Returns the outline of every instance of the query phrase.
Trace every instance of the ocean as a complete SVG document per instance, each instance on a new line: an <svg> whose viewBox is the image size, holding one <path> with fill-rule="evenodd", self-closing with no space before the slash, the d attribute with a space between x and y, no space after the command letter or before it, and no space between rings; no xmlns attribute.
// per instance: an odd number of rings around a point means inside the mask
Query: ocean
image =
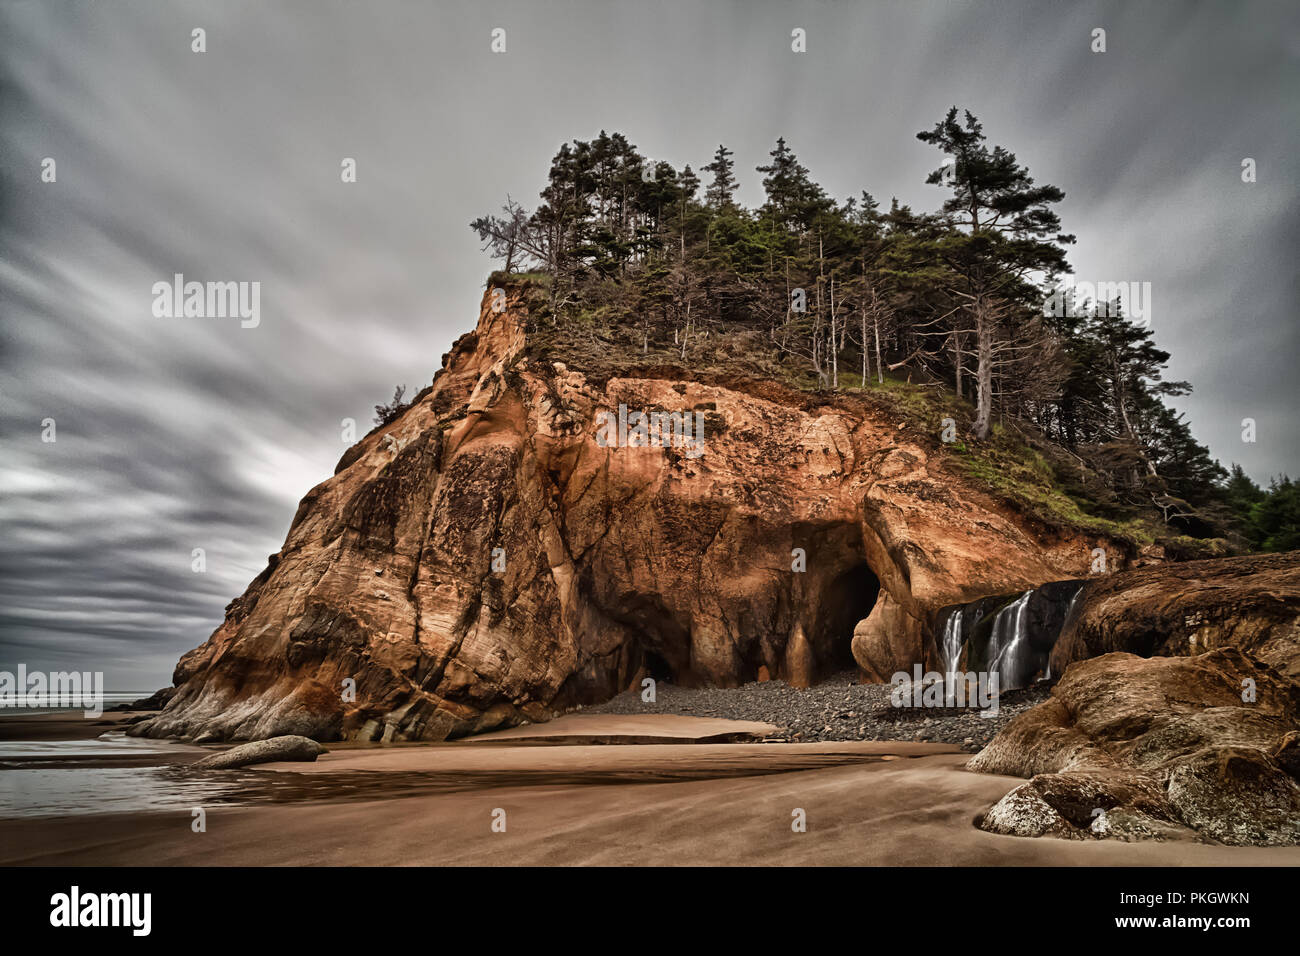
<svg viewBox="0 0 1300 956"><path fill-rule="evenodd" d="M0 718L7 716L28 716L36 714L84 710L84 707L52 706L37 707L17 706L7 706L0 702ZM106 712L123 703L127 704L151 696L155 691L104 691L103 696L103 708Z"/></svg>

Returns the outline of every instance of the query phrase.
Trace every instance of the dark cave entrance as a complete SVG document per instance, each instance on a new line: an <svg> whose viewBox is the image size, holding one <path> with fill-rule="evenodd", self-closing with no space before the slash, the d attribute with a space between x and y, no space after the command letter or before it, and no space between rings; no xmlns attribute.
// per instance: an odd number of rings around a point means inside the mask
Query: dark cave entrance
<svg viewBox="0 0 1300 956"><path fill-rule="evenodd" d="M740 640L734 673L695 673L692 667L692 635L658 595L643 593L622 594L612 603L617 609L608 615L630 631L616 678L619 690L640 688L640 676L682 687L729 686L754 680L764 671L772 677L803 673L816 682L858 667L851 650L855 626L873 611L881 592L881 582L852 541L837 542L838 560L825 572L794 575L793 590L768 594L768 602L747 606L729 605L727 617ZM790 646L786 638L800 625L807 641L803 657L789 658Z"/></svg>
<svg viewBox="0 0 1300 956"><path fill-rule="evenodd" d="M852 655L851 644L855 626L872 611L879 596L881 586L878 578L866 562L860 562L837 575L820 595L821 611L817 648L817 668L825 675L858 667Z"/></svg>
<svg viewBox="0 0 1300 956"><path fill-rule="evenodd" d="M640 671L657 682L690 686L690 637L688 632L680 626L658 595L642 593L623 594L615 603L618 610L610 611L610 617L630 630L636 637L628 643L625 675L619 677L620 683Z"/></svg>
<svg viewBox="0 0 1300 956"><path fill-rule="evenodd" d="M642 650L642 665L646 671L648 676L658 682L672 683L675 676L673 668L663 656L651 650Z"/></svg>

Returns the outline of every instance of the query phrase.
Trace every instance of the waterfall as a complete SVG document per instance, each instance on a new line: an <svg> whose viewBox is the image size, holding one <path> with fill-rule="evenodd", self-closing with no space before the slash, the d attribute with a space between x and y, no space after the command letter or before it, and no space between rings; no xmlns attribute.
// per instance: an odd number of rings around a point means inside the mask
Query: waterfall
<svg viewBox="0 0 1300 956"><path fill-rule="evenodd" d="M951 687L953 683L953 676L956 671L960 657L963 642L962 627L963 608L958 607L949 616L945 624L940 646L940 652L944 669L946 686Z"/></svg>
<svg viewBox="0 0 1300 956"><path fill-rule="evenodd" d="M1032 665L1026 622L1026 609L1034 590L1028 590L998 613L993 624L988 651L989 671L998 673L1000 686L1003 690L1024 687L1033 676L1032 672L1026 673Z"/></svg>
<svg viewBox="0 0 1300 956"><path fill-rule="evenodd" d="M1071 623L1073 614L1079 599L1084 590L1082 582L1072 596L1069 602L1063 619L1061 631L1063 633Z"/></svg>
<svg viewBox="0 0 1300 956"><path fill-rule="evenodd" d="M972 601L941 608L935 620L931 647L939 670L949 691L966 676L959 670L964 656L968 667L978 667L990 674L997 674L1000 688L1006 690L1027 688L1041 673L1050 678L1050 656L1058 639L1080 616L1086 604L1082 598L1087 588L1087 580L1069 579L1049 582L1019 593L991 595Z"/></svg>

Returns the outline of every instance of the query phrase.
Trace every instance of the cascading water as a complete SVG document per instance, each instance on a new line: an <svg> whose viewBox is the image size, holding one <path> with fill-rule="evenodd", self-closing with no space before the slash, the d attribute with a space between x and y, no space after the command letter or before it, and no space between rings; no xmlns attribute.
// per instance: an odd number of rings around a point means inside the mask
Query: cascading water
<svg viewBox="0 0 1300 956"><path fill-rule="evenodd" d="M998 674L1000 688L1004 690L1025 687L1033 677L1033 664L1027 629L1027 606L1034 591L1028 590L998 613L993 623L988 650L989 670Z"/></svg>
<svg viewBox="0 0 1300 956"><path fill-rule="evenodd" d="M958 607L947 617L940 645L940 650L945 677L945 686L951 687L960 657L963 643L962 626L963 608Z"/></svg>
<svg viewBox="0 0 1300 956"><path fill-rule="evenodd" d="M949 688L963 679L959 667L964 659L970 667L997 674L1000 688L1006 690L1024 688L1049 670L1050 655L1061 635L1075 623L1085 607L1086 580L1068 579L1041 584L1035 588L1012 595L990 595L973 601L942 607L936 618L933 645L936 662Z"/></svg>

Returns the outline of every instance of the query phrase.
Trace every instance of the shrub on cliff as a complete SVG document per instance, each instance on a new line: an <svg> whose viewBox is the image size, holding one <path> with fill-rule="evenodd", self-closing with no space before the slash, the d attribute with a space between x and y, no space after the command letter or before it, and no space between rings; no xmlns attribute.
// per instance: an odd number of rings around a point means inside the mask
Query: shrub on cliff
<svg viewBox="0 0 1300 956"><path fill-rule="evenodd" d="M375 412L374 419L376 425L381 427L389 424L395 420L410 406L410 402L402 402L406 388L403 384L395 387L393 398L388 404L374 405Z"/></svg>

